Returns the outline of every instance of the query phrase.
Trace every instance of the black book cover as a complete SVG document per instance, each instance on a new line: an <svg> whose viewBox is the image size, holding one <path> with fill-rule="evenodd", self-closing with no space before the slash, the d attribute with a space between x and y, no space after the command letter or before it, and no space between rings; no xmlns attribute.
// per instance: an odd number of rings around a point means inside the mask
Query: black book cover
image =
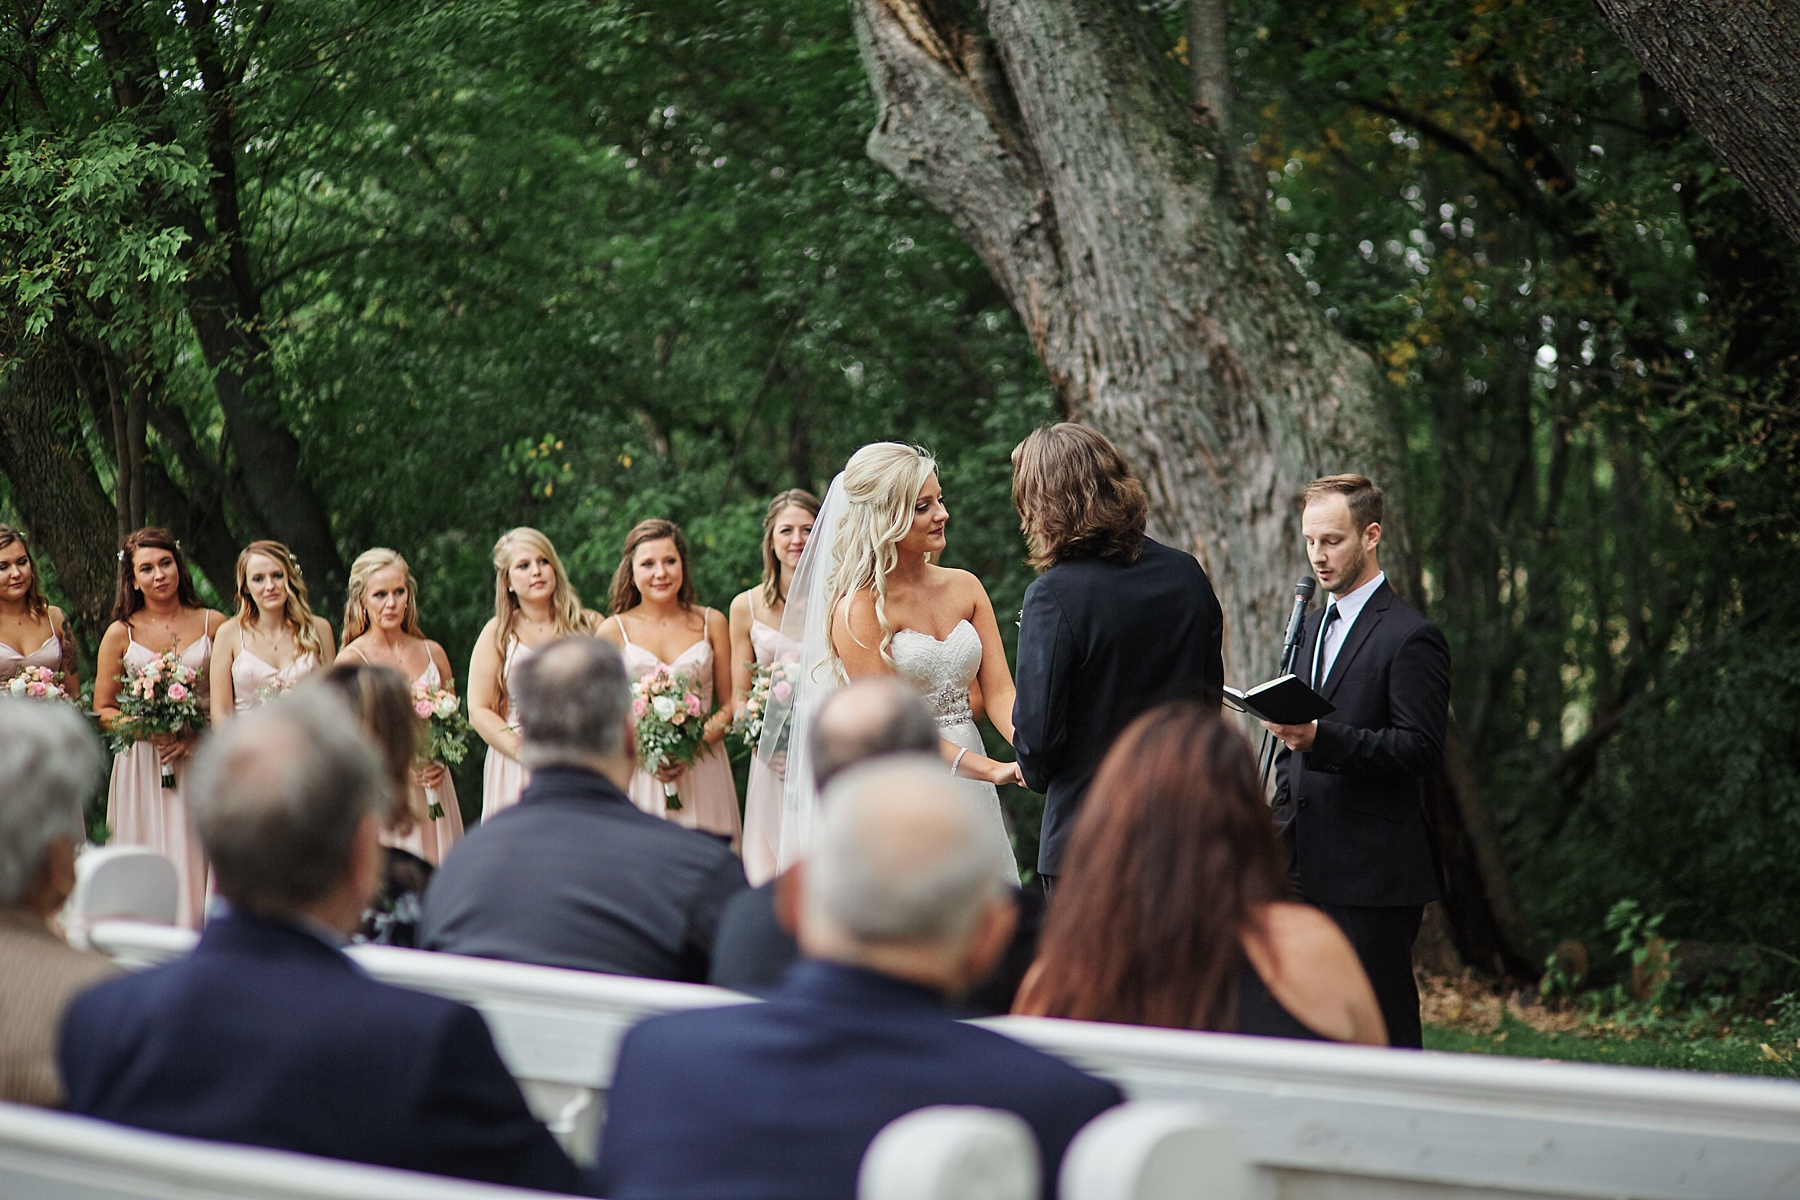
<svg viewBox="0 0 1800 1200"><path fill-rule="evenodd" d="M1246 712L1276 724L1291 725L1305 724L1335 711L1335 707L1293 674L1287 674L1243 692L1228 686L1224 688L1224 702L1235 710Z"/></svg>

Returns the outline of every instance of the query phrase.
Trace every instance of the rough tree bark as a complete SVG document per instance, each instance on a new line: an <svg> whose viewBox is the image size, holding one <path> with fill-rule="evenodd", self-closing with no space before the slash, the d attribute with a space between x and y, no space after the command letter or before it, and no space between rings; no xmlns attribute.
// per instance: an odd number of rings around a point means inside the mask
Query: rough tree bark
<svg viewBox="0 0 1800 1200"><path fill-rule="evenodd" d="M12 498L33 537L41 562L46 560L74 611L83 638L92 646L107 625L116 590L116 513L81 442L82 402L67 346L54 337L8 348L15 363L0 384L0 468L12 485Z"/></svg>
<svg viewBox="0 0 1800 1200"><path fill-rule="evenodd" d="M1716 0L1594 0L1599 13L1659 85L1671 95L1709 143L1792 240L1800 241L1800 128L1800 6L1787 0L1745 4Z"/></svg>
<svg viewBox="0 0 1800 1200"><path fill-rule="evenodd" d="M1356 470L1399 492L1399 437L1372 358L1333 329L1263 226L1264 191L1219 127L1230 113L1224 55L1217 44L1189 45L1196 103L1176 91L1126 0L980 0L979 24L948 0L855 0L852 13L879 111L868 154L946 215L982 258L1026 325L1064 413L1107 432L1139 470L1152 500L1152 535L1194 552L1208 568L1227 613L1227 672L1233 679L1265 679L1276 664L1293 581L1307 571L1296 520L1303 485L1320 474ZM1458 897L1474 909L1451 914L1461 952L1482 965L1519 963L1487 898L1503 878ZM1402 496L1393 496L1383 562L1404 592L1417 576ZM1224 10L1212 5L1189 21L1190 38L1221 36ZM1461 864L1476 865L1456 804L1446 813Z"/></svg>

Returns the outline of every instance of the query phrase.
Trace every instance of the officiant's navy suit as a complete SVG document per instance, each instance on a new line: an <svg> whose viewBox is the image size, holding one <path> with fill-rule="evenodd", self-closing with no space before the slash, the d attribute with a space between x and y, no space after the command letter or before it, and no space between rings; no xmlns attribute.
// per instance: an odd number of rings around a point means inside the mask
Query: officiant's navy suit
<svg viewBox="0 0 1800 1200"><path fill-rule="evenodd" d="M1040 876L1060 876L1063 854L1093 776L1116 736L1137 716L1165 700L1191 699L1218 706L1223 688L1222 611L1205 572L1194 557L1146 538L1135 563L1075 558L1047 569L1027 590L1020 619L1017 658L1014 747L1026 785L1045 796L1038 865Z"/></svg>
<svg viewBox="0 0 1800 1200"><path fill-rule="evenodd" d="M593 1194L591 1185L528 1109L478 1013L462 1003L377 982L313 932L283 923L234 914L211 922L195 950L185 959L106 982L75 999L61 1031L59 1060L72 1112L174 1135L259 1146L529 1188Z"/></svg>
<svg viewBox="0 0 1800 1200"><path fill-rule="evenodd" d="M1279 750L1273 814L1291 855L1291 865L1302 896L1334 917L1354 944L1374 987L1394 1045L1418 1046L1420 1033L1417 993L1411 969L1411 947L1424 905L1439 897L1436 868L1424 805L1426 783L1441 767L1446 733L1450 667L1447 643L1438 628L1400 598L1384 580L1375 588L1351 624L1318 691L1336 710L1319 721L1312 749L1302 753ZM1312 671L1324 607L1307 616L1299 661Z"/></svg>
<svg viewBox="0 0 1800 1200"><path fill-rule="evenodd" d="M807 960L797 963L765 1004L709 1009L653 1018L635 1027L622 1042L609 1096L600 1170L605 1194L615 1200L694 1200L705 1196L741 1200L847 1200L855 1195L861 1156L880 1129L901 1115L931 1105L970 1105L1014 1111L1031 1126L1043 1157L1044 1200L1051 1200L1058 1166L1070 1140L1085 1123L1123 1099L1117 1087L991 1030L959 1022L940 996L923 987L859 968Z"/></svg>

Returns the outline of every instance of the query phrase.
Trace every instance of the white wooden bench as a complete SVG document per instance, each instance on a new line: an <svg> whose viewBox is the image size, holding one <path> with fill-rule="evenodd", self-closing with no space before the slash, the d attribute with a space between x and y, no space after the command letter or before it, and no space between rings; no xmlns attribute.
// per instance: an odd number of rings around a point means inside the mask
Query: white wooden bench
<svg viewBox="0 0 1800 1200"><path fill-rule="evenodd" d="M544 1194L272 1150L192 1140L144 1132L81 1117L0 1103L0 1196L8 1200L541 1200Z"/></svg>
<svg viewBox="0 0 1800 1200"><path fill-rule="evenodd" d="M7 1200L528 1200L542 1193L267 1149L173 1137L65 1114L0 1103L0 1196ZM881 1131L865 1157L858 1184L861 1200L1037 1200L1039 1157L1029 1129L1013 1114L981 1109L929 1108L904 1116ZM1115 1109L1125 1130L1097 1130L1095 1149L1103 1153L1116 1146L1130 1152L1154 1129ZM1070 1200L1160 1200L1155 1195L1084 1193L1078 1188ZM1136 1162L1148 1157L1140 1151L1129 1156ZM1153 1127L1158 1114L1145 1114Z"/></svg>
<svg viewBox="0 0 1800 1200"><path fill-rule="evenodd" d="M1363 1200L1367 1198L1641 1197L1645 1200L1789 1200L1800 1195L1800 1083L1461 1055L1425 1054L1010 1016L983 1023L1114 1080L1134 1099L1182 1101L1203 1106L1237 1129L1261 1195L1289 1200ZM504 1057L543 1115L578 1153L589 1153L617 1041L627 1027L648 1014L744 1001L722 990L365 946L353 955L376 977L466 1000L485 1013ZM158 960L185 952L191 933L106 922L92 930L93 944L123 962Z"/></svg>

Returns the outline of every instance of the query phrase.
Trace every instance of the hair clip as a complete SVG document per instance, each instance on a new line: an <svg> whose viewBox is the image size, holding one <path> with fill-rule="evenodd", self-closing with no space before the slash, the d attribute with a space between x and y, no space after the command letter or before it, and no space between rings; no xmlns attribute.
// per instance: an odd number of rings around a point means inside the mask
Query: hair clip
<svg viewBox="0 0 1800 1200"><path fill-rule="evenodd" d="M122 549L117 552L117 561L123 563L125 559L125 551Z"/></svg>

